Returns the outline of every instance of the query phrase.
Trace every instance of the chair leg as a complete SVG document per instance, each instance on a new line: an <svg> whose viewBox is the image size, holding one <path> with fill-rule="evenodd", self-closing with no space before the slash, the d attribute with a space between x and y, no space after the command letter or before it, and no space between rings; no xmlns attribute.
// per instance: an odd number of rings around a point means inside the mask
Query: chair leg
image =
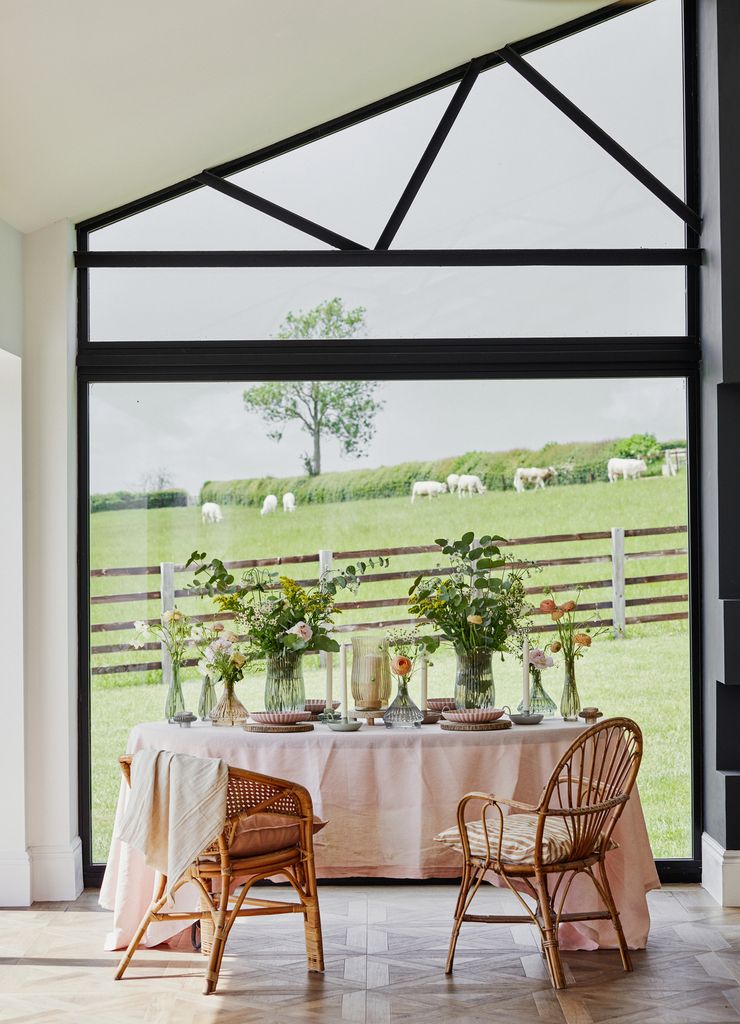
<svg viewBox="0 0 740 1024"><path fill-rule="evenodd" d="M127 949L116 970L115 980L121 979L142 939L151 921L151 916L156 913L166 901L165 891L167 880L166 875L158 875L154 898L138 927Z"/></svg>
<svg viewBox="0 0 740 1024"><path fill-rule="evenodd" d="M481 868L476 876L474 877L471 865L466 862L463 869L463 874L455 909L453 927L451 935L445 971L448 976L452 972L457 942L463 918L477 891L485 874L485 870Z"/></svg>
<svg viewBox="0 0 740 1024"><path fill-rule="evenodd" d="M304 929L306 946L307 966L309 971L318 972L323 972L325 968L324 962L323 941L317 887L313 857L311 856L306 860L303 882L303 888L305 893L304 916Z"/></svg>
<svg viewBox="0 0 740 1024"><path fill-rule="evenodd" d="M218 982L226 939L230 928L226 925L228 915L231 875L224 873L221 877L221 885L217 909L214 922L214 932L209 960L205 976L204 994L210 994L214 992Z"/></svg>
<svg viewBox="0 0 740 1024"><path fill-rule="evenodd" d="M613 897L604 862L600 860L598 864L603 898L611 917L616 933L623 967L624 971L632 971L633 967L629 950L627 946L619 914Z"/></svg>
<svg viewBox="0 0 740 1024"><path fill-rule="evenodd" d="M557 927L555 922L549 893L547 875L539 872L536 877L536 885L540 915L542 919L543 946L552 984L555 989L562 989L567 988L560 954Z"/></svg>

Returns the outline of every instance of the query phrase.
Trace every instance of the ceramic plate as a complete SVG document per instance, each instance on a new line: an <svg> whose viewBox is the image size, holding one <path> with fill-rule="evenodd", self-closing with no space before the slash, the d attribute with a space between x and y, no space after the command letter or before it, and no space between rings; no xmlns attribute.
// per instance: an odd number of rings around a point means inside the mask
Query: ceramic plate
<svg viewBox="0 0 740 1024"><path fill-rule="evenodd" d="M442 715L446 720L459 723L474 724L484 724L495 721L503 715L503 710L499 709L464 709L466 710L447 711L443 711Z"/></svg>
<svg viewBox="0 0 740 1024"><path fill-rule="evenodd" d="M341 732L353 732L358 730L362 727L363 723L358 721L341 721L337 722L331 722L327 723L330 729Z"/></svg>
<svg viewBox="0 0 740 1024"><path fill-rule="evenodd" d="M311 717L311 713L306 711L298 712L292 712L288 711L282 712L273 711L269 712L252 712L250 716L252 720L260 724L269 725L291 725L301 722L308 721Z"/></svg>

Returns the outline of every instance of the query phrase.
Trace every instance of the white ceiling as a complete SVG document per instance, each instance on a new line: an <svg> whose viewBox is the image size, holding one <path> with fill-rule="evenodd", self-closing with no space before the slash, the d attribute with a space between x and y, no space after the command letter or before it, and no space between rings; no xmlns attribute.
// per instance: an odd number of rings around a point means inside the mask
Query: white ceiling
<svg viewBox="0 0 740 1024"><path fill-rule="evenodd" d="M111 208L409 86L484 53L609 5L607 0L261 0L0 0L0 218L26 233L65 217L76 221Z"/></svg>

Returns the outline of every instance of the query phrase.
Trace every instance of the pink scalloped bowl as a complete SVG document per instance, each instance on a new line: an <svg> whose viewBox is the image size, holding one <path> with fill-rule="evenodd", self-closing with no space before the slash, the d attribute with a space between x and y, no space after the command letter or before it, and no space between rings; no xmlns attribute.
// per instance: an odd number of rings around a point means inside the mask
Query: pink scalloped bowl
<svg viewBox="0 0 740 1024"><path fill-rule="evenodd" d="M296 724L300 722L308 721L311 717L311 713L306 711L286 711L282 712L272 711L267 711L263 712L251 712L250 716L252 720L259 724L270 725L289 725Z"/></svg>
<svg viewBox="0 0 740 1024"><path fill-rule="evenodd" d="M325 699L306 699L304 707L306 711L315 714L323 712L326 705ZM340 706L340 701L332 701L332 709L335 710Z"/></svg>
<svg viewBox="0 0 740 1024"><path fill-rule="evenodd" d="M497 709L463 709L465 710L447 711L443 711L442 716L447 720L453 722L471 724L486 724L497 720L504 714L503 710Z"/></svg>
<svg viewBox="0 0 740 1024"><path fill-rule="evenodd" d="M427 698L427 707L429 710L441 712L447 710L455 710L455 700L453 696L449 698Z"/></svg>

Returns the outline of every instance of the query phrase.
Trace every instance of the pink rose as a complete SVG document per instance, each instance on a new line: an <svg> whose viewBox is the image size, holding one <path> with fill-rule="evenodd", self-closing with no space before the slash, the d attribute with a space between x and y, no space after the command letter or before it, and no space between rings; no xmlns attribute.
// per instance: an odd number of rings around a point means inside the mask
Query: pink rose
<svg viewBox="0 0 740 1024"><path fill-rule="evenodd" d="M304 621L300 621L294 625L294 626L287 630L287 633L294 634L304 641L307 642L313 637L313 629Z"/></svg>

